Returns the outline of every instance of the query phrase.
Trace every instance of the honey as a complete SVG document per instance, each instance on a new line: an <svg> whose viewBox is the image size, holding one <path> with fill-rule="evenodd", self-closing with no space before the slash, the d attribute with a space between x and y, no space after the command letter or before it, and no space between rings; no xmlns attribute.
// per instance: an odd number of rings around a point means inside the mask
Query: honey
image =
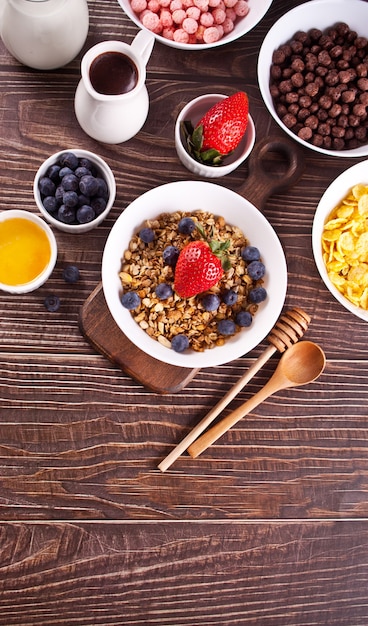
<svg viewBox="0 0 368 626"><path fill-rule="evenodd" d="M38 277L45 269L50 262L51 254L51 246L47 235L39 225L27 219L19 217L13 217L0 222L0 283L11 286L23 285L29 283Z"/></svg>

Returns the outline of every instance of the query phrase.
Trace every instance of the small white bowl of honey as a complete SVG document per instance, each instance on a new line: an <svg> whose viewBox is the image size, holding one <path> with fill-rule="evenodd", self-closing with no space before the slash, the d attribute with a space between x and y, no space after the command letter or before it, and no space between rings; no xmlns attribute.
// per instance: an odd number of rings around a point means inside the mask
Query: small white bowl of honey
<svg viewBox="0 0 368 626"><path fill-rule="evenodd" d="M57 245L55 237L51 229L43 219L28 211L15 209L0 211L0 290L15 294L21 294L33 291L45 283L53 271L57 258Z"/></svg>

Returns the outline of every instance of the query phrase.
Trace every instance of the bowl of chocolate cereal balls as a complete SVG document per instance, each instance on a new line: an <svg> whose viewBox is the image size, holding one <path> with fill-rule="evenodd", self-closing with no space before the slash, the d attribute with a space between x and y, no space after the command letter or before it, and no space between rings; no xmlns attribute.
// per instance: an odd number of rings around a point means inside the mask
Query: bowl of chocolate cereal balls
<svg viewBox="0 0 368 626"><path fill-rule="evenodd" d="M232 361L250 352L266 337L278 319L285 300L287 281L287 270L283 250L275 231L261 212L242 196L215 183L198 181L177 181L153 188L134 200L119 216L111 230L105 245L102 262L102 282L105 299L111 314L120 329L136 347L160 361L176 366L192 368L210 367Z"/></svg>
<svg viewBox="0 0 368 626"><path fill-rule="evenodd" d="M121 7L128 17L140 28L146 29L152 32L158 42L171 47L186 50L203 50L227 44L243 36L255 27L264 16L272 4L272 0L210 0L195 0L191 2L184 0L118 0Z"/></svg>
<svg viewBox="0 0 368 626"><path fill-rule="evenodd" d="M280 18L268 32L261 47L258 60L258 80L261 93L269 112L280 127L291 137L306 147L329 156L360 158L368 154L368 3L363 0L311 0L291 10Z"/></svg>

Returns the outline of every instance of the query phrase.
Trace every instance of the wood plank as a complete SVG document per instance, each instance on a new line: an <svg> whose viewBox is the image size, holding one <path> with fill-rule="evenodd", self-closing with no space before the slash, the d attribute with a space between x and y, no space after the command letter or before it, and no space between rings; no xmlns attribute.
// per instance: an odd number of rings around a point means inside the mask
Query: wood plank
<svg viewBox="0 0 368 626"><path fill-rule="evenodd" d="M228 525L213 523L189 524L166 522L154 526L140 522L109 524L14 524L0 526L1 543L7 547L2 552L0 590L0 625L5 626L95 625L118 626L192 626L196 624L230 626L286 626L365 626L368 618L366 590L368 579L367 560L368 526L366 520L358 522L235 523Z"/></svg>

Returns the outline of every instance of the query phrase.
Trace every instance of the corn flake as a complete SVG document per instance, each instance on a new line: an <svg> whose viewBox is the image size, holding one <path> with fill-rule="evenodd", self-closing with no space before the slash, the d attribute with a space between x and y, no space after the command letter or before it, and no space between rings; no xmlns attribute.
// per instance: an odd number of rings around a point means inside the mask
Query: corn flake
<svg viewBox="0 0 368 626"><path fill-rule="evenodd" d="M325 224L322 236L322 254L329 278L338 290L350 301L358 307L368 310L368 184L356 184L338 206L334 208Z"/></svg>

